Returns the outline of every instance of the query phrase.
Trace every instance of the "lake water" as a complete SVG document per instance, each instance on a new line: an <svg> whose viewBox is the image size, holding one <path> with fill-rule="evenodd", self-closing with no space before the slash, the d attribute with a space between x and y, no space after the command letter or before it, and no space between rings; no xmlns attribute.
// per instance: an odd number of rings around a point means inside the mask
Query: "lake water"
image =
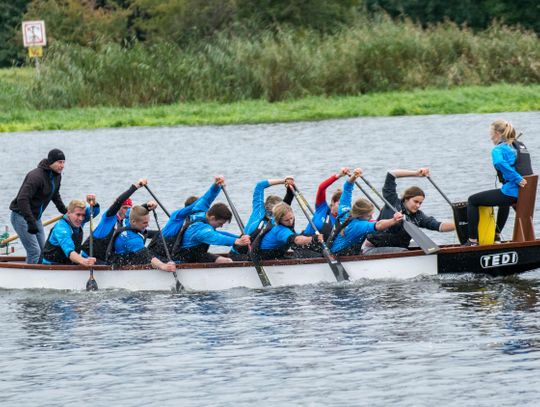
<svg viewBox="0 0 540 407"><path fill-rule="evenodd" d="M8 406L53 406L76 405L109 406L227 406L231 405L380 406L537 406L540 393L540 304L540 274L539 270L510 278L458 277L421 278L402 281L363 281L352 284L293 287L261 290L234 289L215 293L181 294L168 293L17 291L0 290L0 404ZM252 187L260 179L294 175L304 195L313 201L318 183L342 166L362 166L368 179L380 187L388 169L430 167L433 178L453 201L465 200L471 193L494 187L495 177L490 162L489 123L500 117L510 120L520 132L532 155L535 170L540 163L540 112L503 114L368 118L322 122L247 126L153 128L1 134L2 155L0 225L9 224L9 203L16 194L24 176L51 148L60 147L68 157L61 190L65 202L93 191L105 209L117 195L140 177L148 177L151 187L170 212L183 204L185 196L204 193L215 174L225 174L229 192L244 220L249 216ZM400 179L399 190L416 183L428 192L423 210L442 220L451 218L449 206L425 179ZM438 243L455 243L454 234L429 234ZM135 203L150 199L143 190L134 195ZM297 230L307 223L297 209ZM502 235L511 237L513 216ZM44 220L55 215L54 206L48 207ZM539 231L540 210L537 205L535 226ZM274 193L283 194L281 187L272 188ZM234 221L226 230L237 231Z"/></svg>

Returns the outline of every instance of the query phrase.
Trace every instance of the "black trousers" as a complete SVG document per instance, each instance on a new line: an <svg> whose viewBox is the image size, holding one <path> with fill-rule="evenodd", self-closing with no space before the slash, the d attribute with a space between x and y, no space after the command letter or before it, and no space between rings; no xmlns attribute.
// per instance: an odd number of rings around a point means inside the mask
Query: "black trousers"
<svg viewBox="0 0 540 407"><path fill-rule="evenodd" d="M492 189L494 190L483 191L473 195L468 198L468 206L467 210L468 220L468 229L469 237L473 239L478 239L479 206L498 206L496 225L496 233L500 233L504 227L509 215L510 206L517 202L517 198L508 196L502 193L500 189Z"/></svg>

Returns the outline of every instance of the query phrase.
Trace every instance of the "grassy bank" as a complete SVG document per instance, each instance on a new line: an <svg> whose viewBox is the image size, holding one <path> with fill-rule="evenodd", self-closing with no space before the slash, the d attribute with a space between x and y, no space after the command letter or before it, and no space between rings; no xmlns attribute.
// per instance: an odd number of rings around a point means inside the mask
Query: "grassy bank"
<svg viewBox="0 0 540 407"><path fill-rule="evenodd" d="M366 95L341 97L314 97L271 103L261 100L230 103L190 103L130 108L96 107L47 110L37 110L28 106L18 96L18 86L14 80L17 74L0 71L0 89L10 89L10 97L0 98L0 131L9 132L37 130L97 128L134 126L157 126L213 124L217 125L234 124L246 124L316 120L365 116L384 116L438 114L478 113L540 110L540 85L498 85L486 87L461 87L444 90L439 89L398 92L375 93Z"/></svg>

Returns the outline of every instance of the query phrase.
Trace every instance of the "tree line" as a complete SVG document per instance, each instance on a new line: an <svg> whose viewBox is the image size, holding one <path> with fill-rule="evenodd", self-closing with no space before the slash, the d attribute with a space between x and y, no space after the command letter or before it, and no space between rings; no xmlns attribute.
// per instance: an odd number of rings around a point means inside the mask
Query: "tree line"
<svg viewBox="0 0 540 407"><path fill-rule="evenodd" d="M487 27L495 20L508 25L517 25L540 34L540 3L536 0L457 0L449 2L445 0L30 0L0 0L0 67L7 67L24 63L25 51L22 46L21 20L45 19L49 44L59 41L96 49L112 42L126 48L141 43L151 46L165 41L181 47L192 46L196 43L210 43L226 34L248 38L266 31L277 35L283 30L318 32L323 35L332 34L345 27L354 25L360 17L374 19L383 12L395 19L409 19L425 27L445 21L479 30Z"/></svg>

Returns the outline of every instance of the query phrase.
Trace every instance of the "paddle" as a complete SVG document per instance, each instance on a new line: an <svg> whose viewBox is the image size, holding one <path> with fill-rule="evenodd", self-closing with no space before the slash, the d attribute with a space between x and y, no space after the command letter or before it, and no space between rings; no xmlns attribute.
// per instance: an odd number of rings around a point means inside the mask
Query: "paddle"
<svg viewBox="0 0 540 407"><path fill-rule="evenodd" d="M403 225L405 230L420 247L426 254L431 254L436 252L440 250L437 244L432 241L425 233L420 230L420 228L410 221L404 216L403 219ZM361 178L372 191L390 208L395 212L397 212L396 208L389 203L384 197L383 195L378 192L364 176L361 176Z"/></svg>
<svg viewBox="0 0 540 407"><path fill-rule="evenodd" d="M167 258L169 262L173 262L165 239L161 231L160 225L158 221L157 214L155 210L153 210L154 219L158 229L158 232L161 237L164 247ZM178 278L176 270L172 273L173 275L176 283L175 288L176 288L176 292L179 292L183 287ZM162 209L164 209L163 206Z"/></svg>
<svg viewBox="0 0 540 407"><path fill-rule="evenodd" d="M458 202L452 203L450 200L432 179L429 175L426 177L442 196L452 208L454 220L455 228L459 240L461 244L465 244L468 239L468 225L466 213L467 206L467 202Z"/></svg>
<svg viewBox="0 0 540 407"><path fill-rule="evenodd" d="M313 216L315 213L315 212L303 195L299 189L295 186L294 188L298 194L300 198L301 198L305 205L311 213Z"/></svg>
<svg viewBox="0 0 540 407"><path fill-rule="evenodd" d="M48 220L43 223L43 226L47 226L58 221L59 220L63 217L63 215L59 215L57 216L52 218ZM20 237L16 234L14 235L9 237L4 240L0 241L0 245L3 245L11 242L19 238Z"/></svg>
<svg viewBox="0 0 540 407"><path fill-rule="evenodd" d="M371 196L371 195L367 193L364 188L360 185L358 181L355 180L354 182L355 184L360 190L368 199L377 209L377 210L381 211L381 208Z"/></svg>
<svg viewBox="0 0 540 407"><path fill-rule="evenodd" d="M89 248L89 257L93 257L93 211L94 205L92 204L94 203L90 204L90 225ZM94 291L98 290L98 286L93 273L93 265L90 270L90 275L88 280L86 284L86 290L89 291Z"/></svg>
<svg viewBox="0 0 540 407"><path fill-rule="evenodd" d="M327 261L337 281L339 282L350 279L346 270L338 259L336 259L330 251L325 242L320 242L323 250L323 255ZM309 215L304 203L300 197L295 187L289 185L296 199L306 218L315 232L316 236L320 236L321 234L313 222L310 215Z"/></svg>
<svg viewBox="0 0 540 407"><path fill-rule="evenodd" d="M144 186L150 194L162 209L166 215L170 218L170 214L163 205L154 194L150 189L148 186L149 185L144 185Z"/></svg>
<svg viewBox="0 0 540 407"><path fill-rule="evenodd" d="M260 280L264 288L271 285L271 284L267 275L263 267L258 260L256 255L254 255L250 246L248 249L250 257L254 265ZM244 225L237 211L228 194L224 185L220 186L228 202L234 217L239 227L241 233L244 234Z"/></svg>

